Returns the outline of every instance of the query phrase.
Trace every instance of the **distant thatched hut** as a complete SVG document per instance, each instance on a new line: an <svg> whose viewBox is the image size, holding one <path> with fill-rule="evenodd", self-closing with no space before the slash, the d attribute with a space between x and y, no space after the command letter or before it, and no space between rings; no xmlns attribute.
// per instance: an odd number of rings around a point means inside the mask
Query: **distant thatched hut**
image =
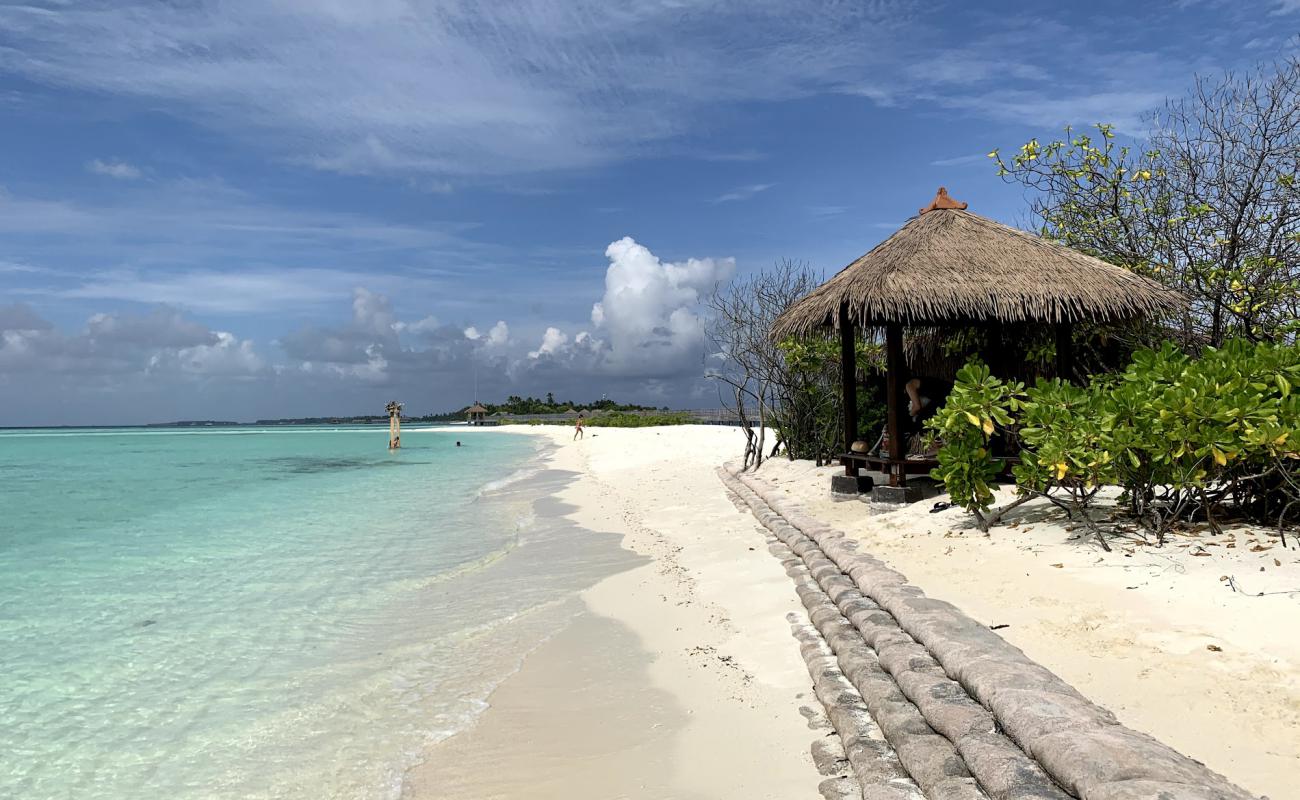
<svg viewBox="0 0 1300 800"><path fill-rule="evenodd" d="M845 406L843 462L848 476L856 478L860 464L878 467L889 476L891 486L904 486L907 471L926 472L930 465L906 460L899 422L906 368L903 327L934 328L976 324L1040 323L1055 326L1059 375L1071 375L1071 323L1082 321L1112 321L1175 311L1186 303L1180 294L1144 277L1069 248L972 213L940 188L933 202L898 231L789 308L774 324L773 336L805 335L832 330L840 333ZM853 353L856 328L885 328L888 456L864 457L849 452L858 438Z"/></svg>
<svg viewBox="0 0 1300 800"><path fill-rule="evenodd" d="M486 417L489 410L477 402L466 411L468 424L473 425L482 425L486 424Z"/></svg>

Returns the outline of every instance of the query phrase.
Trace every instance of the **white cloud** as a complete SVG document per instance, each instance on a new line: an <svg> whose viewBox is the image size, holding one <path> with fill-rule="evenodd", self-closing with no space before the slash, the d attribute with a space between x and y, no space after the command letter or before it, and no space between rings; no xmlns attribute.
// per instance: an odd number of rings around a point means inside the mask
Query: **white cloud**
<svg viewBox="0 0 1300 800"><path fill-rule="evenodd" d="M466 339L480 343L490 347L499 347L508 343L510 335L509 327L506 322L498 320L485 334L481 332L474 326L470 326L464 329L463 334Z"/></svg>
<svg viewBox="0 0 1300 800"><path fill-rule="evenodd" d="M955 17L951 9L887 0L794 4L765 0L677 0L670 2L611 3L601 0L471 2L239 0L158 4L147 0L123 0L109 5L36 1L0 6L0 28L6 31L0 69L46 84L140 100L316 168L347 173L397 175L428 191L448 191L447 177L491 178L594 165L679 148L686 157L743 162L764 156L744 143L712 153L679 140L738 105L837 94L861 97L881 106L928 105L1039 125L1117 119L1125 126L1170 94L1181 94L1192 71L1233 66L1233 53L1222 54L1222 28L1240 28L1243 41L1271 31L1249 4L1216 3L1205 18L1162 18L1164 36L1140 38L1132 32L1150 27L1149 13L1117 14L1114 30L1063 24L1041 14L1021 20L972 6ZM1278 14L1295 12L1299 0L1271 0L1267 7Z"/></svg>
<svg viewBox="0 0 1300 800"><path fill-rule="evenodd" d="M282 311L290 307L318 306L335 300L366 277L362 274L338 270L312 269L275 269L238 272L207 270L178 272L118 270L101 273L70 289L57 290L58 295L66 298L103 299L162 304L208 312L245 313Z"/></svg>
<svg viewBox="0 0 1300 800"><path fill-rule="evenodd" d="M499 321L488 331L487 341L489 345L496 346L505 345L509 340L509 328L505 321Z"/></svg>
<svg viewBox="0 0 1300 800"><path fill-rule="evenodd" d="M19 305L0 307L0 372L58 374L74 376L184 375L195 376L218 375L228 377L255 376L266 367L250 340L242 340L227 331L212 331L172 309L157 308L145 314L93 314L80 332L65 334L36 314L29 306Z"/></svg>
<svg viewBox="0 0 1300 800"><path fill-rule="evenodd" d="M398 330L397 321L388 298L359 286L353 290L353 326L359 331L385 338L393 336Z"/></svg>
<svg viewBox="0 0 1300 800"><path fill-rule="evenodd" d="M547 327L539 347L528 354L530 359L584 373L660 378L684 375L698 370L704 347L703 325L699 315L701 300L719 283L728 280L735 269L734 259L689 259L683 262L664 262L629 236L611 243L605 252L610 263L606 270L603 296L591 309L592 331L580 331L571 338L557 327Z"/></svg>
<svg viewBox="0 0 1300 800"><path fill-rule="evenodd" d="M838 93L866 97L881 105L927 102L1033 87L1039 102L1055 100L1067 111L1075 97L1123 91L1138 74L1153 92L1175 73L1183 86L1190 60L1153 41L1148 55L1166 65L1159 71L1108 72L1117 61L1114 37L1036 19L1019 24L1000 15L973 15L956 36L943 29L951 14L894 0L803 4L742 0L618 3L597 0L416 3L396 0L369 3L231 0L217 8L202 2L170 4L126 0L106 6L36 2L0 8L0 25L7 33L0 68L45 83L163 103L178 113L317 168L349 173L498 176L596 164L656 152L726 106ZM762 153L742 147L698 157L745 162ZM1296 0L1276 0L1279 11L1292 8ZM442 192L445 180L418 184ZM1069 64L1054 75L1040 65Z"/></svg>
<svg viewBox="0 0 1300 800"><path fill-rule="evenodd" d="M930 166L943 167L960 166L981 163L986 163L990 160L985 152L935 160L930 162Z"/></svg>
<svg viewBox="0 0 1300 800"><path fill-rule="evenodd" d="M94 159L86 164L87 170L93 173L118 179L132 180L142 178L142 173L139 168L120 160L105 161L98 159Z"/></svg>
<svg viewBox="0 0 1300 800"><path fill-rule="evenodd" d="M738 187L714 198L711 202L716 203L735 202L749 199L771 188L776 184L767 183L765 184L754 184Z"/></svg>
<svg viewBox="0 0 1300 800"><path fill-rule="evenodd" d="M230 376L251 375L260 372L264 366L264 362L254 350L252 340L241 340L229 332L216 331L214 343L197 345L177 350L177 360L182 370L193 374Z"/></svg>
<svg viewBox="0 0 1300 800"><path fill-rule="evenodd" d="M540 344L537 349L529 352L528 357L532 359L537 359L543 356L554 355L567 345L569 337L558 329L554 327L548 327L544 333Z"/></svg>
<svg viewBox="0 0 1300 800"><path fill-rule="evenodd" d="M430 315L414 322L408 322L398 321L394 323L394 330L400 334L427 334L438 330L442 326L435 316Z"/></svg>

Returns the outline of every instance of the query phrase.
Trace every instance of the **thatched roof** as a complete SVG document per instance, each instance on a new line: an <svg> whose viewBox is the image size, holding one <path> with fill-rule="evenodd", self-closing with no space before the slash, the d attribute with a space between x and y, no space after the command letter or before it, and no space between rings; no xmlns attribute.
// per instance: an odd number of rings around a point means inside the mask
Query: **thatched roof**
<svg viewBox="0 0 1300 800"><path fill-rule="evenodd" d="M941 188L935 201L890 237L783 312L773 327L774 336L805 335L819 328L838 328L838 308L847 302L851 320L863 328L895 322L912 325L963 322L1054 322L1121 319L1176 310L1186 305L1182 295L1156 282L1067 247L967 211Z"/></svg>
<svg viewBox="0 0 1300 800"><path fill-rule="evenodd" d="M477 403L469 408L468 408L466 413L487 413L489 410L480 404Z"/></svg>

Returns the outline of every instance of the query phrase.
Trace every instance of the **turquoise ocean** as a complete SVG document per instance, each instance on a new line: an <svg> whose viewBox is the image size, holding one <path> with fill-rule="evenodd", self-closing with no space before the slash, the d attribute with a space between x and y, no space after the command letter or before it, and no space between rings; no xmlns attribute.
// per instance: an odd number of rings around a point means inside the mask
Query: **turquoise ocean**
<svg viewBox="0 0 1300 800"><path fill-rule="evenodd" d="M0 797L17 799L398 798L404 774L430 745L474 723L494 687L516 670L523 657L578 612L574 591L629 563L613 537L581 530L562 519L552 495L566 477L541 470L541 447L533 437L452 429L404 429L402 450L388 453L385 428L239 428L0 431Z"/></svg>

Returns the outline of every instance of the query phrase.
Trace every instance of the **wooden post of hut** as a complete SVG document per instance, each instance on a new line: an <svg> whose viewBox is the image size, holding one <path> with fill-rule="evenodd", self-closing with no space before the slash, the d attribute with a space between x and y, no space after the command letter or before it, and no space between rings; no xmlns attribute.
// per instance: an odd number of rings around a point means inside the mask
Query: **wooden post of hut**
<svg viewBox="0 0 1300 800"><path fill-rule="evenodd" d="M862 491L869 479L858 475L863 466L883 473L888 485L873 487L873 499L896 502L917 500L923 495L906 477L928 473L937 462L930 456L909 452L907 437L916 438L923 410L917 407L910 416L905 391L910 377L923 381L934 376L910 375L905 339L909 329L945 330L957 327L1023 325L1050 327L1054 333L1059 377L1078 378L1072 356L1071 325L1084 321L1106 322L1180 311L1187 303L1181 294L1123 268L972 213L941 188L932 202L898 231L786 310L773 325L773 337L804 336L835 329L840 337L844 405L844 476L835 476L833 491ZM856 329L885 330L887 447L864 453L862 445L876 439L877 431L858 431L853 407L856 391L854 342ZM984 357L998 356L1004 363L1010 354L990 353Z"/></svg>
<svg viewBox="0 0 1300 800"><path fill-rule="evenodd" d="M392 401L387 404L386 409L389 415L390 423L390 432L389 449L392 450L401 448L400 435L401 414L402 404L396 401Z"/></svg>

